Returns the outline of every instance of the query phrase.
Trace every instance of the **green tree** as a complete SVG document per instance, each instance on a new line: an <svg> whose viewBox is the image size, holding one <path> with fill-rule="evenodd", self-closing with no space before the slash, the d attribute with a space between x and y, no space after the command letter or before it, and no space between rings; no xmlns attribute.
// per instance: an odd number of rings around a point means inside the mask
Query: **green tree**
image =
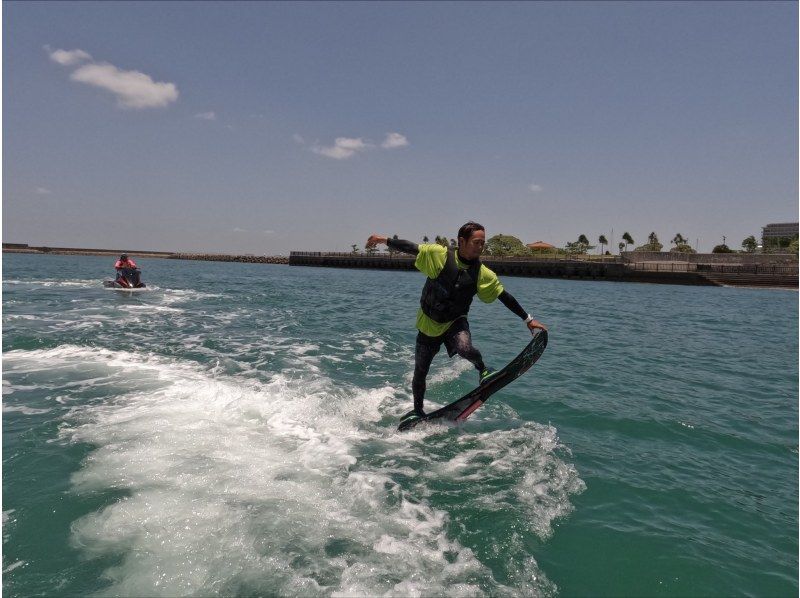
<svg viewBox="0 0 800 598"><path fill-rule="evenodd" d="M657 236L655 232L651 232L648 236L648 243L639 247L635 248L635 251L646 251L659 252L662 250L663 246L659 241Z"/></svg>
<svg viewBox="0 0 800 598"><path fill-rule="evenodd" d="M509 235L497 234L487 240L485 248L485 254L493 256L520 256L529 255L530 251L519 238Z"/></svg>
<svg viewBox="0 0 800 598"><path fill-rule="evenodd" d="M427 235L423 236L423 243L429 243L429 239Z"/></svg>
<svg viewBox="0 0 800 598"><path fill-rule="evenodd" d="M357 254L358 252L358 246L357 244L353 244L352 246L351 244L352 250L352 254Z"/></svg>
<svg viewBox="0 0 800 598"><path fill-rule="evenodd" d="M448 247L448 241L446 237L447 236L439 236L437 235L435 239L435 243L441 245L446 248Z"/></svg>
<svg viewBox="0 0 800 598"><path fill-rule="evenodd" d="M583 234L580 234L578 238L577 243L587 245L588 247L589 243L587 236Z"/></svg>
<svg viewBox="0 0 800 598"><path fill-rule="evenodd" d="M752 234L750 236L744 239L741 244L742 248L748 253L754 253L757 248L757 243L756 239Z"/></svg>
<svg viewBox="0 0 800 598"><path fill-rule="evenodd" d="M712 250L712 253L731 253L733 252L727 245L723 243L714 247Z"/></svg>
<svg viewBox="0 0 800 598"><path fill-rule="evenodd" d="M687 239L683 237L684 236L679 233L678 232L672 240L671 243L675 244L675 247L669 250L672 253L696 253L696 251L688 244Z"/></svg>
<svg viewBox="0 0 800 598"><path fill-rule="evenodd" d="M797 236L795 236L790 243L788 247L789 252L792 253L797 256L800 248L800 243Z"/></svg>
<svg viewBox="0 0 800 598"><path fill-rule="evenodd" d="M627 246L630 245L634 245L634 240L631 235L627 232L625 232L622 237L622 238L625 243L625 248L627 251Z"/></svg>
<svg viewBox="0 0 800 598"><path fill-rule="evenodd" d="M626 243L624 242L619 242L618 245L619 250L620 254L621 254L626 247Z"/></svg>
<svg viewBox="0 0 800 598"><path fill-rule="evenodd" d="M571 255L578 254L582 254L586 253L586 245L580 243L576 241L577 242L567 242L565 248L566 253Z"/></svg>
<svg viewBox="0 0 800 598"><path fill-rule="evenodd" d="M609 244L606 238L602 233L599 237L598 242L601 246L601 254L603 253L605 245Z"/></svg>

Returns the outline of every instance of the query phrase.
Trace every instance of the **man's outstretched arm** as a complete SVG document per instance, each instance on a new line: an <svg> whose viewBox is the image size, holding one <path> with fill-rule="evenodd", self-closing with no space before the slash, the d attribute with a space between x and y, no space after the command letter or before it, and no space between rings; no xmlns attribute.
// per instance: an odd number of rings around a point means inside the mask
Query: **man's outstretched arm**
<svg viewBox="0 0 800 598"><path fill-rule="evenodd" d="M546 326L536 320L522 308L518 302L511 294L504 290L497 298L510 310L524 320L529 329L533 332L537 328L547 330Z"/></svg>
<svg viewBox="0 0 800 598"><path fill-rule="evenodd" d="M367 241L366 246L368 248L374 247L379 244L386 244L391 249L414 255L419 254L419 248L417 244L407 240L393 239L383 236L375 235L371 235Z"/></svg>

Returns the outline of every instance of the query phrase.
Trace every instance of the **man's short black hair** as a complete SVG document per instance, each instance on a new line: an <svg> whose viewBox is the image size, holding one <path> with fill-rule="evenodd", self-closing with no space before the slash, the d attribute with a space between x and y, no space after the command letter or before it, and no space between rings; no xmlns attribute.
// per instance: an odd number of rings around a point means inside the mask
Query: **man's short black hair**
<svg viewBox="0 0 800 598"><path fill-rule="evenodd" d="M473 233L478 230L485 231L485 229L482 225L478 223L473 221L469 221L460 228L458 232L458 238L464 238L465 240L469 240Z"/></svg>

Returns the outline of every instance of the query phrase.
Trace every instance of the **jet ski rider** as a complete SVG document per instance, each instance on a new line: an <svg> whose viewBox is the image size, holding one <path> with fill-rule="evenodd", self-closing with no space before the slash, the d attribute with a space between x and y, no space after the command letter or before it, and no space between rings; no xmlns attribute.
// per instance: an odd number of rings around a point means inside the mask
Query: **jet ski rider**
<svg viewBox="0 0 800 598"><path fill-rule="evenodd" d="M140 275L141 273L133 259L130 259L127 254L122 254L119 259L115 264L115 268L117 273L117 281L121 283L124 286L137 287L141 286Z"/></svg>

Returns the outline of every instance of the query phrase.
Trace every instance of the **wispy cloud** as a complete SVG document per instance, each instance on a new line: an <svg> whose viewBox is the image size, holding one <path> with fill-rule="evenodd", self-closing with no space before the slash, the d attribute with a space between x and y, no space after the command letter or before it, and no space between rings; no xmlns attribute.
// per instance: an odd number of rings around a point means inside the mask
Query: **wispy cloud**
<svg viewBox="0 0 800 598"><path fill-rule="evenodd" d="M242 228L236 227L233 230L233 232L239 233L243 233L247 232L247 230Z"/></svg>
<svg viewBox="0 0 800 598"><path fill-rule="evenodd" d="M198 113L194 115L194 118L204 120L216 120L216 115L214 111L207 111L209 112L204 112Z"/></svg>
<svg viewBox="0 0 800 598"><path fill-rule="evenodd" d="M52 51L45 46L52 60L64 66L73 66L79 63L90 61L74 70L70 77L74 81L93 86L111 92L117 99L118 105L123 108L139 109L163 107L177 100L179 94L175 84L166 82L156 82L149 75L133 70L123 70L111 64L94 62L90 54L80 49L67 51L63 50Z"/></svg>
<svg viewBox="0 0 800 598"><path fill-rule="evenodd" d="M71 79L109 91L117 97L118 105L125 108L137 109L163 107L177 100L178 94L176 86L172 83L155 82L149 75L136 71L123 71L110 64L89 64L79 68L71 75Z"/></svg>
<svg viewBox="0 0 800 598"><path fill-rule="evenodd" d="M273 230L265 230L264 233L266 235L270 235L275 234L275 231Z"/></svg>
<svg viewBox="0 0 800 598"><path fill-rule="evenodd" d="M52 191L44 187L36 187L34 191L37 195L49 195L53 192Z"/></svg>
<svg viewBox="0 0 800 598"><path fill-rule="evenodd" d="M323 146L315 145L312 149L313 152L328 157L339 160L351 158L358 152L364 151L372 147L361 138L352 138L340 137L335 139L334 146Z"/></svg>
<svg viewBox="0 0 800 598"><path fill-rule="evenodd" d="M409 145L407 138L403 135L399 133L395 132L391 132L387 134L385 139L381 145L382 148L387 149L392 149L396 148L405 147Z"/></svg>
<svg viewBox="0 0 800 598"><path fill-rule="evenodd" d="M49 53L50 58L55 62L64 66L69 66L92 59L91 54L79 49L67 51L59 49L51 52L49 46L45 46L45 48Z"/></svg>
<svg viewBox="0 0 800 598"><path fill-rule="evenodd" d="M343 160L351 158L358 153L370 150L379 147L370 141L360 137L356 138L338 137L335 140L333 145L328 146L315 143L311 146L311 151L318 154L334 159ZM410 146L408 139L402 134L395 132L389 132L386 136L380 147L387 150ZM296 133L293 137L295 142L301 145L305 144L305 139Z"/></svg>
<svg viewBox="0 0 800 598"><path fill-rule="evenodd" d="M300 135L295 133L292 137L293 141L299 145L304 145L305 143L305 139Z"/></svg>
<svg viewBox="0 0 800 598"><path fill-rule="evenodd" d="M543 189L540 185L533 183L531 183L528 187L529 190L534 193L538 193L542 191Z"/></svg>

